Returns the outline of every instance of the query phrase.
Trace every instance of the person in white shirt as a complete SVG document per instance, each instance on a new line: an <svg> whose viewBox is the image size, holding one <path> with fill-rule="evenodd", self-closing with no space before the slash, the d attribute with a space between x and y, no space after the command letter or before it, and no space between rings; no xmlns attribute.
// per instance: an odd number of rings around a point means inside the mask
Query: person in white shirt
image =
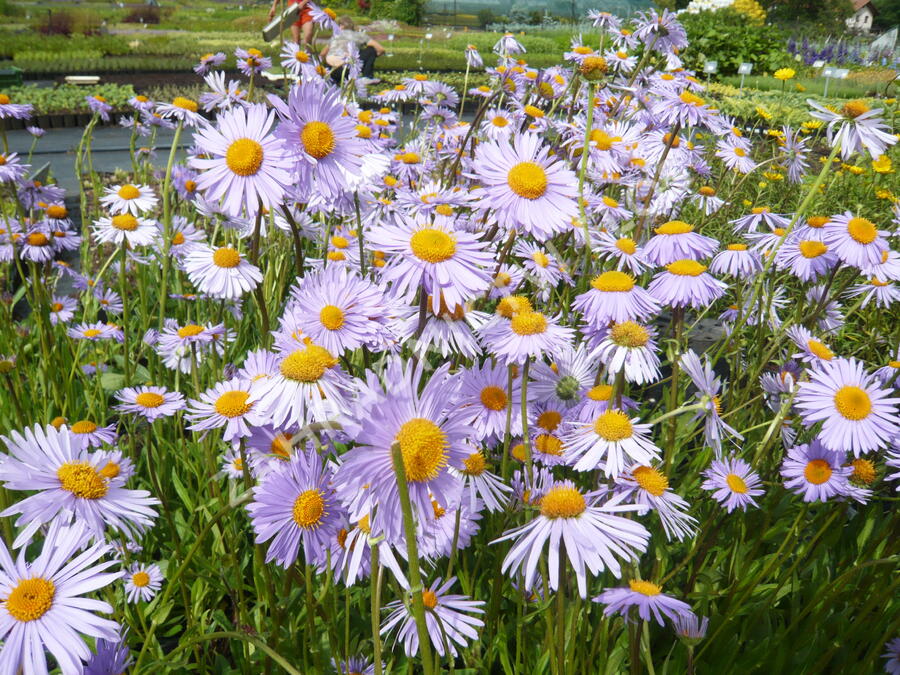
<svg viewBox="0 0 900 675"><path fill-rule="evenodd" d="M351 45L355 45L361 65L361 76L358 81L367 84L373 84L381 81L374 77L374 64L377 57L382 55L385 51L381 44L362 31L357 31L353 20L348 16L342 16L336 21L341 28L341 32L334 34L329 42L321 52L320 57L326 64L332 67L331 78L339 85L345 76L346 66L352 57L353 49Z"/></svg>

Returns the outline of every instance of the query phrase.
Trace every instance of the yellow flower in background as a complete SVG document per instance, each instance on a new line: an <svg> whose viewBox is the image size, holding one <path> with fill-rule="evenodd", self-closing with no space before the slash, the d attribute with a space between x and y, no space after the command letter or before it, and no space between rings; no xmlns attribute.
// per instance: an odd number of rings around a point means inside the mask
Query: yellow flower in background
<svg viewBox="0 0 900 675"><path fill-rule="evenodd" d="M758 115L767 121L772 119L772 115L765 108L761 106L756 106L755 110Z"/></svg>
<svg viewBox="0 0 900 675"><path fill-rule="evenodd" d="M893 173L891 158L885 155L881 155L876 159L872 161L872 169L876 172L882 174Z"/></svg>
<svg viewBox="0 0 900 675"><path fill-rule="evenodd" d="M780 181L784 178L782 174L777 172L763 172L763 176L770 181Z"/></svg>
<svg viewBox="0 0 900 675"><path fill-rule="evenodd" d="M795 70L791 68L783 68L776 70L773 76L776 79L783 81L789 80L794 78L796 74Z"/></svg>
<svg viewBox="0 0 900 675"><path fill-rule="evenodd" d="M732 7L735 11L745 15L755 23L761 24L765 21L767 14L765 9L755 0L734 0Z"/></svg>
<svg viewBox="0 0 900 675"><path fill-rule="evenodd" d="M854 175L860 175L865 173L865 168L859 166L847 164L842 164L842 168Z"/></svg>
<svg viewBox="0 0 900 675"><path fill-rule="evenodd" d="M898 199L890 190L884 189L878 189L875 194L878 199L889 200L887 201L896 202Z"/></svg>
<svg viewBox="0 0 900 675"><path fill-rule="evenodd" d="M806 91L806 87L798 82L799 83L795 83L795 87L796 91L801 92L802 92Z"/></svg>
<svg viewBox="0 0 900 675"><path fill-rule="evenodd" d="M824 125L824 122L819 120L811 120L806 122L802 123L802 128L807 131L811 131L819 129Z"/></svg>

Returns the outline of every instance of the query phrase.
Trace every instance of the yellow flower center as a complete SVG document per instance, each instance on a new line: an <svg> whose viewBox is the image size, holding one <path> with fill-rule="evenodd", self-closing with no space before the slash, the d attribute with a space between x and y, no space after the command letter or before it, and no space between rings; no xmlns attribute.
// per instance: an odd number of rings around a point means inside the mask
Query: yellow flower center
<svg viewBox="0 0 900 675"><path fill-rule="evenodd" d="M226 152L226 166L234 173L240 176L248 176L255 175L261 167L264 157L263 146L258 142L249 138L242 138L232 142Z"/></svg>
<svg viewBox="0 0 900 675"><path fill-rule="evenodd" d="M0 94L0 105L7 105L9 104L11 100L9 96L5 94Z"/></svg>
<svg viewBox="0 0 900 675"><path fill-rule="evenodd" d="M510 318L518 313L528 312L532 311L532 306L529 300L523 296L510 295L500 300L496 309L497 313L506 318Z"/></svg>
<svg viewBox="0 0 900 675"><path fill-rule="evenodd" d="M326 257L330 261L342 261L346 259L346 255L342 251L338 250L339 251L329 251Z"/></svg>
<svg viewBox="0 0 900 675"><path fill-rule="evenodd" d="M54 219L59 219L66 218L68 214L67 210L65 206L56 205L52 205L46 208L46 214L49 218Z"/></svg>
<svg viewBox="0 0 900 675"><path fill-rule="evenodd" d="M395 439L399 444L406 475L408 481L421 482L435 479L447 461L447 450L448 443L446 433L438 426L428 419L422 418L413 418L402 425Z"/></svg>
<svg viewBox="0 0 900 675"><path fill-rule="evenodd" d="M361 138L367 139L371 138L373 132L370 127L362 124L355 126L357 135L357 136Z"/></svg>
<svg viewBox="0 0 900 675"><path fill-rule="evenodd" d="M606 58L598 56L588 56L582 60L579 69L582 75L590 77L591 76L598 76L606 72L607 68Z"/></svg>
<svg viewBox="0 0 900 675"><path fill-rule="evenodd" d="M662 590L661 586L648 581L640 580L630 580L629 583L631 590L642 594L646 596L655 596L660 594Z"/></svg>
<svg viewBox="0 0 900 675"><path fill-rule="evenodd" d="M327 123L319 121L314 121L306 123L301 132L301 141L307 153L316 159L322 159L332 153L335 149L336 141L334 134L331 128Z"/></svg>
<svg viewBox="0 0 900 675"><path fill-rule="evenodd" d="M132 215L127 213L113 216L111 222L112 226L116 229L124 231L134 231L138 228L139 224L136 218Z"/></svg>
<svg viewBox="0 0 900 675"><path fill-rule="evenodd" d="M144 571L138 571L132 575L132 584L135 586L140 588L148 586L150 582L150 578L148 574Z"/></svg>
<svg viewBox="0 0 900 675"><path fill-rule="evenodd" d="M198 103L190 99L180 96L173 99L172 104L174 106L191 112L196 113L198 109Z"/></svg>
<svg viewBox="0 0 900 675"><path fill-rule="evenodd" d="M400 161L406 164L418 164L421 160L419 154L412 152L405 152L399 156Z"/></svg>
<svg viewBox="0 0 900 675"><path fill-rule="evenodd" d="M538 108L532 105L526 105L523 109L526 114L532 117L536 118L540 118L544 117L544 112Z"/></svg>
<svg viewBox="0 0 900 675"><path fill-rule="evenodd" d="M224 268L236 268L240 263L240 255L235 249L228 247L222 247L215 250L213 256L213 262L217 267Z"/></svg>
<svg viewBox="0 0 900 675"><path fill-rule="evenodd" d="M632 239L628 237L623 237L618 239L615 245L619 250L628 255L632 255L636 252L637 248L636 242ZM633 280L632 283L633 286Z"/></svg>
<svg viewBox="0 0 900 675"><path fill-rule="evenodd" d="M536 422L538 426L550 432L552 432L558 427L562 420L562 414L555 410L547 410L540 414Z"/></svg>
<svg viewBox="0 0 900 675"><path fill-rule="evenodd" d="M609 401L611 398L613 389L611 385L602 384L592 387L586 394L588 399L594 401Z"/></svg>
<svg viewBox="0 0 900 675"><path fill-rule="evenodd" d="M807 346L810 352L819 358L828 361L832 360L834 356L833 351L828 348L824 343L814 339L807 340Z"/></svg>
<svg viewBox="0 0 900 675"><path fill-rule="evenodd" d="M607 196L602 196L602 200L605 205L611 208L616 208L620 205L616 200Z"/></svg>
<svg viewBox="0 0 900 675"><path fill-rule="evenodd" d="M543 196L547 190L548 181L546 173L542 167L534 162L527 161L518 163L508 171L507 182L511 190L520 197L531 200L537 199Z"/></svg>
<svg viewBox="0 0 900 675"><path fill-rule="evenodd" d="M726 247L730 251L746 251L748 247L746 244L731 244Z"/></svg>
<svg viewBox="0 0 900 675"><path fill-rule="evenodd" d="M853 468L853 472L850 477L850 479L863 484L868 485L874 482L876 478L876 472L874 463L870 460L863 458L857 458L850 463Z"/></svg>
<svg viewBox="0 0 900 675"><path fill-rule="evenodd" d="M436 595L433 591L429 590L424 590L422 593L422 601L426 608L433 609L438 605L438 599Z"/></svg>
<svg viewBox="0 0 900 675"><path fill-rule="evenodd" d="M680 276L689 276L696 277L705 272L707 267L695 261L687 259L682 259L665 266L669 273Z"/></svg>
<svg viewBox="0 0 900 675"><path fill-rule="evenodd" d="M509 123L509 122L505 117L501 116L497 116L492 119L492 124L497 127L500 128L506 127Z"/></svg>
<svg viewBox="0 0 900 675"><path fill-rule="evenodd" d="M454 214L454 210L452 206L448 204L440 204L434 209L438 214L446 217L450 217Z"/></svg>
<svg viewBox="0 0 900 675"><path fill-rule="evenodd" d="M185 235L181 232L176 232L172 239L171 244L177 246L183 244L185 241Z"/></svg>
<svg viewBox="0 0 900 675"><path fill-rule="evenodd" d="M851 385L847 385L840 388L834 395L834 404L838 411L846 420L857 421L867 418L870 414L872 410L872 405L871 400L867 392L859 387Z"/></svg>
<svg viewBox="0 0 900 675"><path fill-rule="evenodd" d="M464 460L464 466L463 473L472 476L477 476L482 474L486 469L486 460L482 452L477 452L472 454Z"/></svg>
<svg viewBox="0 0 900 675"><path fill-rule="evenodd" d="M135 403L145 408L156 408L164 403L164 397L158 393L152 392L145 392L137 395L135 399Z"/></svg>
<svg viewBox="0 0 900 675"><path fill-rule="evenodd" d="M118 192L118 196L123 199L130 200L138 198L141 194L140 190L132 184L125 184L119 188Z"/></svg>
<svg viewBox="0 0 900 675"><path fill-rule="evenodd" d="M847 230L853 240L864 245L872 243L877 238L878 234L877 229L873 223L866 218L856 217L849 220L847 226Z"/></svg>
<svg viewBox="0 0 900 675"><path fill-rule="evenodd" d="M110 461L101 469L99 473L101 477L108 479L116 478L120 474L121 470L120 466L116 463Z"/></svg>
<svg viewBox="0 0 900 675"><path fill-rule="evenodd" d="M739 157L744 157L746 156L746 152L743 148L739 147L735 147L733 150L735 155Z"/></svg>
<svg viewBox="0 0 900 675"><path fill-rule="evenodd" d="M739 476L733 473L729 473L726 477L726 483L733 493L744 494L748 493L748 488L744 480Z"/></svg>
<svg viewBox="0 0 900 675"><path fill-rule="evenodd" d="M573 518L582 514L587 507L584 497L576 488L566 485L551 488L541 499L541 515L547 518Z"/></svg>
<svg viewBox="0 0 900 675"><path fill-rule="evenodd" d="M680 100L687 105L700 106L704 105L705 103L704 99L696 95L689 91L683 91L679 96Z"/></svg>
<svg viewBox="0 0 900 675"><path fill-rule="evenodd" d="M827 252L827 246L820 242L815 240L803 240L797 245L801 253L805 258L810 259L818 257Z"/></svg>
<svg viewBox="0 0 900 675"><path fill-rule="evenodd" d="M715 189L709 186L702 186L698 191L699 194L706 197L713 197L716 193Z"/></svg>
<svg viewBox="0 0 900 675"><path fill-rule="evenodd" d="M357 523L357 528L361 531L366 534L370 534L371 532L370 518L369 514L365 514Z"/></svg>
<svg viewBox="0 0 900 675"><path fill-rule="evenodd" d="M344 313L340 308L334 305L326 305L321 309L319 317L322 324L326 329L334 331L342 327L344 323Z"/></svg>
<svg viewBox="0 0 900 675"><path fill-rule="evenodd" d="M40 232L35 232L30 234L26 237L26 241L29 245L34 246L45 246L49 244L49 238L44 234Z"/></svg>
<svg viewBox="0 0 900 675"><path fill-rule="evenodd" d="M84 337L88 338L92 338L100 335L102 331L98 329L94 328L90 328L83 331Z"/></svg>
<svg viewBox="0 0 900 675"><path fill-rule="evenodd" d="M57 312L61 311L64 307L62 303L60 303L56 302L51 305L51 311L53 312Z"/></svg>
<svg viewBox="0 0 900 675"><path fill-rule="evenodd" d="M205 329L201 326L196 324L188 324L183 327L179 328L177 332L179 337L183 339L188 337L192 337L197 335L201 333Z"/></svg>
<svg viewBox="0 0 900 675"><path fill-rule="evenodd" d="M5 601L5 608L14 619L21 622L29 622L41 618L52 606L55 595L55 586L52 581L39 577L24 579L17 584Z"/></svg>
<svg viewBox="0 0 900 675"><path fill-rule="evenodd" d="M808 482L817 485L823 484L829 480L832 474L832 470L829 464L825 460L819 459L815 459L808 462L804 470L804 476Z"/></svg>
<svg viewBox="0 0 900 675"><path fill-rule="evenodd" d="M301 382L314 382L320 379L328 369L336 365L337 361L325 348L313 344L309 344L304 348L296 350L285 358L280 367L281 374L288 379Z"/></svg>
<svg viewBox="0 0 900 675"><path fill-rule="evenodd" d="M77 497L85 499L98 499L104 497L108 490L106 482L93 466L87 462L66 462L57 469L57 476L63 489L68 491Z"/></svg>
<svg viewBox="0 0 900 675"><path fill-rule="evenodd" d="M649 340L649 332L646 328L635 322L631 321L615 324L610 331L610 337L617 345L629 348L637 348L645 346Z"/></svg>
<svg viewBox="0 0 900 675"><path fill-rule="evenodd" d="M619 142L623 139L618 136L611 136L601 129L593 129L590 134L590 140L598 150L607 151L611 149L614 143Z"/></svg>
<svg viewBox="0 0 900 675"><path fill-rule="evenodd" d="M635 284L633 277L626 273L619 271L609 271L596 276L591 282L592 287L599 291L608 292L626 292L631 291Z"/></svg>
<svg viewBox="0 0 900 675"><path fill-rule="evenodd" d="M249 412L252 407L252 403L248 404L249 393L241 390L233 390L224 393L215 401L214 406L217 413L228 418L233 418L241 416Z"/></svg>
<svg viewBox="0 0 900 675"><path fill-rule="evenodd" d="M869 107L864 101L858 99L849 101L842 107L841 114L845 117L854 119L867 112L871 109Z"/></svg>
<svg viewBox="0 0 900 675"><path fill-rule="evenodd" d="M326 515L325 502L320 490L312 489L301 493L295 500L292 511L292 517L297 526L304 529L315 529Z"/></svg>
<svg viewBox="0 0 900 675"><path fill-rule="evenodd" d="M78 434L85 434L92 433L97 430L97 425L91 421L87 420L82 420L74 423L71 427L71 432Z"/></svg>
<svg viewBox="0 0 900 675"><path fill-rule="evenodd" d="M537 436L535 440L535 445L536 449L545 454L556 456L562 456L563 452L563 444L560 438L550 434L542 433Z"/></svg>
<svg viewBox="0 0 900 675"><path fill-rule="evenodd" d="M456 251L456 240L445 232L437 229L425 228L414 233L410 240L410 246L413 253L421 260L434 264L445 261L453 257Z"/></svg>
<svg viewBox="0 0 900 675"><path fill-rule="evenodd" d="M282 459L288 459L290 456L292 445L291 441L284 433L278 433L273 438L270 445L270 453Z"/></svg>
<svg viewBox="0 0 900 675"><path fill-rule="evenodd" d="M633 426L628 416L623 412L619 410L608 410L597 417L593 425L595 433L606 441L616 442L633 437Z"/></svg>
<svg viewBox="0 0 900 675"><path fill-rule="evenodd" d="M490 385L482 389L480 396L481 403L486 409L497 411L506 409L508 399L506 393L501 387Z"/></svg>
<svg viewBox="0 0 900 675"><path fill-rule="evenodd" d="M547 321L544 315L538 312L531 311L527 311L514 315L511 320L511 330L518 335L530 335L541 334L545 332L547 327Z"/></svg>
<svg viewBox="0 0 900 675"><path fill-rule="evenodd" d="M540 251L535 251L531 256L533 261L539 266L543 268L548 267L550 261L547 255Z"/></svg>
<svg viewBox="0 0 900 675"><path fill-rule="evenodd" d="M670 221L655 229L656 234L668 235L683 234L692 232L695 228L691 225L682 221L674 220L676 221Z"/></svg>
<svg viewBox="0 0 900 675"><path fill-rule="evenodd" d="M638 466L633 471L633 476L640 487L654 496L658 497L662 495L668 487L669 484L667 478L657 470L648 466Z"/></svg>

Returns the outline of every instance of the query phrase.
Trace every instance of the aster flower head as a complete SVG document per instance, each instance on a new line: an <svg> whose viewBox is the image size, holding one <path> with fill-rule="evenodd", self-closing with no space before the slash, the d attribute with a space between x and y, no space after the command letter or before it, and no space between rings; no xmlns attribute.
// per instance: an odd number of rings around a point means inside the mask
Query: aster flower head
<svg viewBox="0 0 900 675"><path fill-rule="evenodd" d="M183 265L191 282L200 291L214 297L229 299L239 298L255 289L262 280L261 270L251 263L236 249L230 246L214 248L208 245L197 243L184 258Z"/></svg>
<svg viewBox="0 0 900 675"><path fill-rule="evenodd" d="M650 424L640 424L638 419L633 419L624 411L612 407L599 414L591 423L569 422L563 435L566 461L579 471L602 470L605 475L615 478L633 463L648 464L660 458L660 450L649 437L651 428Z"/></svg>
<svg viewBox="0 0 900 675"><path fill-rule="evenodd" d="M750 250L745 243L733 243L728 245L714 257L710 265L710 272L714 274L731 276L740 279L746 279L755 275L762 270L763 264L760 256L756 251Z"/></svg>
<svg viewBox="0 0 900 675"><path fill-rule="evenodd" d="M548 317L542 313L530 310L512 314L509 320L499 317L484 325L479 332L479 338L485 349L507 364L521 363L527 359L557 352L571 346L574 333L570 328L560 325L558 317Z"/></svg>
<svg viewBox="0 0 900 675"><path fill-rule="evenodd" d="M617 514L644 510L642 506L623 504L622 496L616 496L601 505L597 505L595 494L583 494L571 481L552 482L539 497L539 513L528 523L505 533L497 541L514 540L514 544L503 561L502 572L513 574L523 566L525 589L534 588L538 559L546 544L549 548L549 588L558 590L560 577L559 555L561 543L565 542L565 553L575 572L580 596L584 598L587 594L587 572L596 575L607 569L617 577L621 575L620 558L630 562L646 549L650 534L641 524Z"/></svg>
<svg viewBox="0 0 900 675"><path fill-rule="evenodd" d="M260 73L271 68L272 62L270 58L264 56L261 51L255 48L244 49L242 48L236 48L234 53L237 60L237 68L247 77Z"/></svg>
<svg viewBox="0 0 900 675"><path fill-rule="evenodd" d="M543 145L538 134L514 135L511 146L508 142L487 142L479 145L470 176L483 186L483 195L476 206L485 209L492 209L503 227L527 233L542 241L570 228L572 219L579 213L575 199L577 192L577 182L575 174L565 166L564 162L549 158L549 146Z"/></svg>
<svg viewBox="0 0 900 675"><path fill-rule="evenodd" d="M874 160L884 154L887 148L897 142L897 138L889 132L889 128L880 116L882 109L871 109L867 103L861 100L850 100L838 111L834 111L811 99L807 99L807 104L813 108L810 116L827 123L828 138L833 147L840 145L842 159L846 161L854 154L866 149Z"/></svg>
<svg viewBox="0 0 900 675"><path fill-rule="evenodd" d="M660 304L649 292L636 284L634 277L627 273L619 271L608 271L600 274L592 279L590 289L576 297L572 307L583 315L587 323L593 326L604 327L611 322L646 321L654 316L660 310Z"/></svg>
<svg viewBox="0 0 900 675"><path fill-rule="evenodd" d="M880 656L887 660L884 665L884 670L891 675L900 675L900 637L896 637L885 644L885 652Z"/></svg>
<svg viewBox="0 0 900 675"><path fill-rule="evenodd" d="M703 407L694 417L694 419L705 418L704 440L707 445L713 448L717 456L721 453L722 438L727 435L739 440L743 439L740 433L723 420L721 414L721 405L719 395L723 388L722 380L715 375L708 356L704 356L703 361L693 350L689 350L680 357L680 365L691 379L693 385L697 388Z"/></svg>
<svg viewBox="0 0 900 675"><path fill-rule="evenodd" d="M880 387L874 375L866 373L863 363L853 358L821 361L816 368L809 371L809 381L800 382L795 404L805 425L810 426L823 422L818 438L821 445L830 450L852 452L857 457L866 452L885 448L900 431L898 420L898 405L900 398L893 398L891 390Z"/></svg>
<svg viewBox="0 0 900 675"><path fill-rule="evenodd" d="M89 656L84 665L83 675L123 675L133 663L124 634L114 640L98 639L95 644L95 652Z"/></svg>
<svg viewBox="0 0 900 675"><path fill-rule="evenodd" d="M251 382L235 378L227 381L218 383L201 394L198 399L189 401L188 408L185 418L193 423L187 428L193 430L204 431L216 428L225 427L223 438L226 442L251 435L250 427L261 424L263 420L255 401L251 401Z"/></svg>
<svg viewBox="0 0 900 675"><path fill-rule="evenodd" d="M512 398L508 389L509 374L508 367L486 363L480 365L476 364L470 369L463 372L460 382L457 404L467 415L475 440L488 442L502 438L507 422L507 416L509 411L511 428L519 428L521 424L521 378L512 378Z"/></svg>
<svg viewBox="0 0 900 675"><path fill-rule="evenodd" d="M882 261L882 257L888 248L885 238L889 232L879 230L870 220L855 215L848 211L843 214L832 216L824 227L822 233L822 241L834 255L844 263L862 269L878 264Z"/></svg>
<svg viewBox="0 0 900 675"><path fill-rule="evenodd" d="M89 95L85 97L85 101L92 113L99 116L104 122L108 122L110 118L109 114L112 110L112 107L102 95Z"/></svg>
<svg viewBox="0 0 900 675"><path fill-rule="evenodd" d="M810 443L795 446L789 450L783 461L780 472L785 481L785 487L802 496L804 502L825 502L832 498L847 495L849 488L849 478L853 471L853 467L844 465L845 452L829 450L815 439Z"/></svg>
<svg viewBox="0 0 900 675"><path fill-rule="evenodd" d="M597 368L595 351L583 343L574 348L569 346L547 354L551 365L537 360L529 373L534 381L529 385L528 392L533 397L532 402L549 405L551 409L566 410L577 404L580 394L592 385L596 377Z"/></svg>
<svg viewBox="0 0 900 675"><path fill-rule="evenodd" d="M215 126L208 126L194 133L194 141L207 158L194 157L188 162L191 167L203 170L196 181L208 200L222 201L222 208L231 216L239 216L245 211L254 215L261 205L271 209L281 201L285 188L293 182L288 171L287 154L283 139L269 133L275 119L275 111L267 111L264 105L257 104L244 107L235 107L219 114Z"/></svg>
<svg viewBox="0 0 900 675"><path fill-rule="evenodd" d="M125 576L125 591L127 602L134 603L141 601L148 602L153 599L161 587L163 578L162 572L157 564L142 564L137 562L130 565Z"/></svg>
<svg viewBox="0 0 900 675"><path fill-rule="evenodd" d="M356 499L362 486L368 485L368 494L376 510L372 523L373 528L386 534L388 541L395 542L403 535L397 480L394 470L393 453L396 445L402 458L411 502L420 520L429 521L434 518L433 499L446 508L455 508L459 501L462 486L460 480L449 472L449 468L461 469L472 448L465 442L469 432L467 413L449 404L457 397L458 378L448 375L449 364L436 369L422 390L418 391L423 376L422 367L405 364L397 357L389 361L383 376L390 390L370 371L362 388L355 408L347 419L354 422L347 430L358 445L345 454L335 479L338 492L344 502Z"/></svg>
<svg viewBox="0 0 900 675"><path fill-rule="evenodd" d="M0 597L6 615L0 634L3 641L0 658L7 672L48 673L47 652L51 653L62 673L80 673L92 655L83 637L117 640L120 625L97 614L112 614L113 608L109 604L83 595L107 586L117 580L123 573L107 571L117 562L112 558L101 561L113 549L104 543L96 543L83 549L89 534L80 522L69 528L52 524L35 561L27 562L23 554L14 562L4 542L0 542L0 578L3 582Z"/></svg>
<svg viewBox="0 0 900 675"><path fill-rule="evenodd" d="M199 63L192 68L199 75L204 75L212 68L220 65L226 61L226 55L222 52L215 53L208 53L200 57Z"/></svg>
<svg viewBox="0 0 900 675"><path fill-rule="evenodd" d="M701 485L702 489L707 490L713 493L712 497L731 513L735 509L746 510L748 506L759 507L754 498L763 494L762 483L757 473L752 470L749 464L740 459L731 457L724 460L714 460L708 469L702 473L706 479Z"/></svg>
<svg viewBox="0 0 900 675"><path fill-rule="evenodd" d="M426 623L430 640L433 648L441 657L448 655L455 658L458 648L466 648L470 642L479 638L479 630L484 624L482 620L470 614L482 614L484 602L471 600L468 596L448 593L457 578L453 576L445 582L439 576L430 587L422 591L422 600L426 609ZM381 635L388 635L396 630L396 640L403 643L404 651L407 656L413 656L419 652L419 644L416 622L408 605L399 600L386 604L384 609L392 611L381 628Z"/></svg>
<svg viewBox="0 0 900 675"><path fill-rule="evenodd" d="M267 562L274 560L283 567L288 568L298 559L301 545L307 564L317 564L325 555L328 541L344 525L344 512L331 485L333 476L316 451L297 450L282 470L271 471L254 489L254 499L247 507L258 544L270 541L266 557Z"/></svg>
<svg viewBox="0 0 900 675"><path fill-rule="evenodd" d="M660 626L665 625L664 618L674 622L694 615L687 603L662 593L662 586L649 581L636 579L630 579L628 587L623 587L608 589L592 600L607 605L604 609L604 615L609 616L617 613L622 615L627 621L631 618L630 609L635 608L639 617L645 621L655 620Z"/></svg>
<svg viewBox="0 0 900 675"><path fill-rule="evenodd" d="M184 396L179 392L168 391L165 387L155 386L141 386L137 387L126 388L116 392L116 399L121 403L115 408L120 411L144 417L147 421L151 422L158 418L172 416L184 407Z"/></svg>
<svg viewBox="0 0 900 675"><path fill-rule="evenodd" d="M695 533L697 521L687 513L689 504L671 489L668 479L660 470L650 465L635 464L615 479L615 492L629 498L636 506L656 511L659 516L668 540L676 539L683 540Z"/></svg>
<svg viewBox="0 0 900 675"><path fill-rule="evenodd" d="M632 321L626 321L619 323L614 323L599 342L597 352L600 361L606 365L608 373L613 376L623 371L627 381L642 384L653 382L660 378L660 360L656 353L657 347L655 340L656 332L654 328Z"/></svg>
<svg viewBox="0 0 900 675"><path fill-rule="evenodd" d="M129 213L134 216L150 211L155 208L158 200L150 187L146 185L125 183L127 184L106 187L104 195L101 199L101 204L113 214Z"/></svg>
<svg viewBox="0 0 900 675"><path fill-rule="evenodd" d="M508 485L498 476L492 473L484 452L480 451L473 451L463 462L463 468L458 471L460 479L464 485L464 489L468 494L469 508L474 511L478 499L482 502L487 510L494 512L504 510L509 502L512 488Z"/></svg>
<svg viewBox="0 0 900 675"><path fill-rule="evenodd" d="M695 260L687 259L680 259L666 265L665 270L657 274L651 282L648 291L659 303L673 307L682 307L689 306L695 309L705 308L723 295L726 288L725 284L707 273L707 267Z"/></svg>
<svg viewBox="0 0 900 675"><path fill-rule="evenodd" d="M152 526L156 514L153 508L159 502L146 491L126 489L103 473L108 463L108 453L88 451L68 428L43 427L36 425L21 433L15 431L8 437L2 437L10 453L0 467L0 478L9 490L39 491L7 508L0 516L20 515L16 525L24 527L12 545L17 548L28 542L41 526L48 523L66 525L73 521L83 523L95 537L102 538L107 529L118 530L130 539Z"/></svg>

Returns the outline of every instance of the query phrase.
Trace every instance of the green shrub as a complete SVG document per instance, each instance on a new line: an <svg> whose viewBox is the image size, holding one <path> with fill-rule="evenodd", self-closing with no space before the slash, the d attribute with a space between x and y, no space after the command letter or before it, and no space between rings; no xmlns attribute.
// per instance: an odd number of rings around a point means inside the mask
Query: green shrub
<svg viewBox="0 0 900 675"><path fill-rule="evenodd" d="M780 30L772 26L758 25L749 22L745 16L731 9L722 9L714 12L706 11L695 14L684 14L680 18L687 32L690 45L682 55L687 68L702 71L704 61L713 60L718 62L719 72L723 74L735 74L741 62L753 62L755 72L768 71L778 68L792 58L785 50L785 37Z"/></svg>
<svg viewBox="0 0 900 675"><path fill-rule="evenodd" d="M14 100L21 103L30 103L34 105L36 114L47 114L65 112L88 112L89 108L85 102L85 97L91 95L101 95L116 109L123 109L127 107L127 102L136 93L131 85L102 84L97 86L85 87L70 85L64 85L54 88L39 87L32 85L10 88L4 91Z"/></svg>

